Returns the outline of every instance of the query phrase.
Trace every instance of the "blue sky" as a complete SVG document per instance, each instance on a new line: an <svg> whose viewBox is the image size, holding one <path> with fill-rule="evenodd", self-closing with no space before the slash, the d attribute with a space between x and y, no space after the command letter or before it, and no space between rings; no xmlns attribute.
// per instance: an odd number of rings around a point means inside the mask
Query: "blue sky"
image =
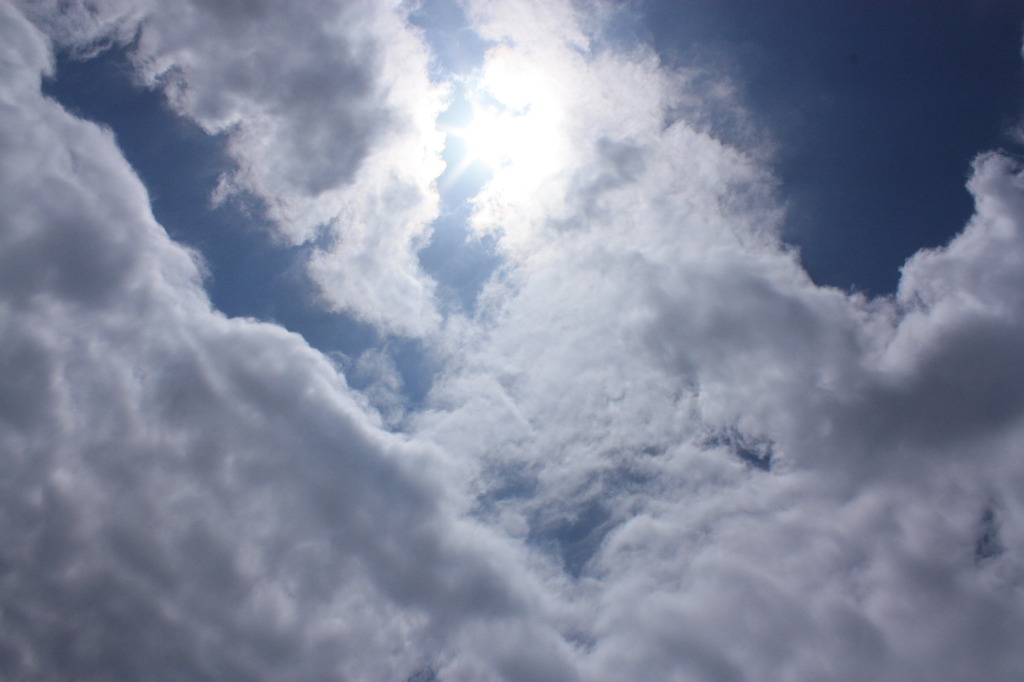
<svg viewBox="0 0 1024 682"><path fill-rule="evenodd" d="M659 51L670 59L706 60L736 79L756 123L779 147L773 166L792 209L785 235L802 247L806 265L816 282L881 294L895 290L900 265L919 248L940 246L960 230L973 208L968 194L962 190L966 166L981 148L1019 149L1019 142L1008 133L1019 119L1022 85L1017 35L1022 17L1020 2L913 2L813 3L780 1L658 3L650 7L647 24Z"/></svg>
<svg viewBox="0 0 1024 682"><path fill-rule="evenodd" d="M735 112L717 112L710 123L724 138L759 135L775 147L771 163L790 211L783 233L787 241L801 248L804 264L816 282L878 295L894 292L902 262L920 248L941 246L960 230L970 215L973 202L964 187L968 164L981 148L1019 149L1014 134L1024 89L1017 39L1024 10L1014 2L936 3L924 10L920 3L836 3L815 7L803 2L645 3L636 14L620 18L631 38L646 37L667 63L706 65L714 77L734 79L745 107L744 132L736 131ZM220 142L169 112L160 93L133 87L123 51L113 49L88 62L64 58L47 91L71 109L114 128L129 159L155 194L154 206L163 224L204 253L217 272L209 287L218 307L232 314L272 317L307 336L316 347L331 348L331 339L352 335L364 345L371 334L340 328L346 320L320 318L296 288L288 254L258 240L259 221L224 207L210 216L206 199L220 174L230 167ZM444 193L445 212L421 258L436 277L461 291L460 302L467 305L491 264L486 249L463 248L458 225L480 180L475 177ZM441 80L478 68L488 45L466 25L466 17L454 3L426 2L410 19L423 27L435 56L434 77ZM233 220L254 223L257 227L218 229ZM292 288L288 306L272 305Z"/></svg>
<svg viewBox="0 0 1024 682"><path fill-rule="evenodd" d="M1018 2L424 0L420 2L219 0L0 1L0 451L6 475L0 479L0 678L31 679L625 680L1021 679L1024 557L1024 172L1021 168L1024 6Z"/></svg>

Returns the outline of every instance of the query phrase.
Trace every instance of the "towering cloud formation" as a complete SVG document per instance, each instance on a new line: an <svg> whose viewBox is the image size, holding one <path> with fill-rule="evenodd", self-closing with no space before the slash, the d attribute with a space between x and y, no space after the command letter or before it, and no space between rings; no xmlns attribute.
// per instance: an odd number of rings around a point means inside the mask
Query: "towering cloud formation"
<svg viewBox="0 0 1024 682"><path fill-rule="evenodd" d="M954 242L908 260L897 295L876 300L814 285L777 233L783 213L760 150L729 147L709 132L705 107L732 107L729 89L663 65L651 49L610 39L603 23L612 6L509 0L465 3L470 23L492 46L476 78L514 131L549 142L512 149L473 202L470 226L495 235L504 262L485 285L472 315L442 314L416 256L436 214L441 88L429 81L429 51L403 11L374 2L4 2L0 8L0 363L0 675L14 679L660 680L1019 679L1024 667L1016 636L1024 627L1024 466L1024 178L1012 159L994 152L977 157L969 183L977 213ZM429 345L439 369L423 404L383 420L325 356L271 322L225 318L206 299L197 254L172 241L151 215L146 193L107 130L76 118L39 92L56 48L86 56L110 43L126 44L141 85L163 88L177 112L228 138L237 169L221 188L261 198L285 241L319 243L309 266L327 305ZM378 349L356 366L394 389L393 368Z"/></svg>

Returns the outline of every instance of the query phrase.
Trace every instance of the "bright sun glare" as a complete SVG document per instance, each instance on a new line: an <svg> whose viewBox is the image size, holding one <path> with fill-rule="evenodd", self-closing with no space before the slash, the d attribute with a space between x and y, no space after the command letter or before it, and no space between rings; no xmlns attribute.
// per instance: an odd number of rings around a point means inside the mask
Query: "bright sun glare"
<svg viewBox="0 0 1024 682"><path fill-rule="evenodd" d="M448 128L445 132L463 141L467 152L452 172L455 179L474 164L482 164L496 176L500 174L504 182L521 188L532 181L540 180L554 169L560 159L562 140L558 128L559 115L557 98L536 78L505 60L495 58L468 86L466 95L471 112L469 121L461 127Z"/></svg>
<svg viewBox="0 0 1024 682"><path fill-rule="evenodd" d="M516 139L526 137L522 117L528 115L528 112L512 112L503 107L491 105L487 107L475 106L470 122L459 132L466 145L467 155L472 162L480 162L492 170L511 163L516 150L524 140Z"/></svg>

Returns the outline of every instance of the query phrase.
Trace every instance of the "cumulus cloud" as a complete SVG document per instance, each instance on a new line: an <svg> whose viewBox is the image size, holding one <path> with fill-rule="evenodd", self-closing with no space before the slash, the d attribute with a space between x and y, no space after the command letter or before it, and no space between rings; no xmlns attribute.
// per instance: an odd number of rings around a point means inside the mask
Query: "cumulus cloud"
<svg viewBox="0 0 1024 682"><path fill-rule="evenodd" d="M294 4L267 2L138 2L134 0L105 0L97 3L24 2L22 9L64 49L86 55L111 45L126 45L140 83L165 91L172 106L212 134L224 134L237 165L233 173L223 178L216 201L241 192L253 194L275 222L278 235L289 243L318 242L309 270L327 304L400 334L421 335L438 321L432 305L433 282L421 273L413 252L429 235L429 226L437 212L437 198L429 183L438 175L440 139L433 122L443 103L443 90L429 82L427 50L420 37L406 22L398 4L355 0Z"/></svg>
<svg viewBox="0 0 1024 682"><path fill-rule="evenodd" d="M516 552L452 515L435 454L375 429L331 364L296 336L270 324L224 317L209 308L194 255L172 242L151 216L145 189L122 158L110 133L73 117L39 93L39 76L49 65L47 41L9 5L3 5L2 165L2 332L3 546L3 675L17 679L175 679L402 679L423 664L428 645L467 620L512 621L530 599L529 581L509 581L498 565L515 561Z"/></svg>
<svg viewBox="0 0 1024 682"><path fill-rule="evenodd" d="M944 250L920 253L906 265L898 297L873 300L814 285L776 234L782 213L760 155L725 146L696 121L672 115L689 107L687 74L669 72L643 48L626 53L579 40L585 24L551 42L516 41L532 24L515 11L480 2L488 29L511 40L489 57L523 69L540 60L558 86L571 151L537 190L522 191L514 169L500 170L477 200L476 224L499 232L510 262L486 292L476 324L453 329L450 369L433 393L434 409L419 416L419 433L466 457L466 487L478 500L474 511L553 562L552 594L576 611L575 636L584 643L583 679L761 679L782 679L963 678L979 673L1008 680L1021 665L1003 629L1020 619L1019 555L1008 549L990 564L976 561L980 525L993 499L1018 498L1020 430L1016 368L1019 363L1020 182L1017 168L1000 154L979 158L970 185L979 209L966 231Z"/></svg>
<svg viewBox="0 0 1024 682"><path fill-rule="evenodd" d="M473 313L440 319L415 254L434 214L439 96L426 77L427 50L396 8L369 3L124 3L3 3L0 141L0 430L4 463L0 671L13 678L524 680L1018 679L1024 664L1015 636L1024 626L1024 468L1024 376L1024 173L1004 154L979 155L969 181L977 212L956 240L908 260L896 295L876 300L814 285L778 234L784 212L763 154L717 140L699 114L700 75L667 68L650 48L605 40L606 6L517 0L465 3L479 35L495 42L477 76L525 125L552 142L541 157L499 167L474 200L471 225L494 234L504 263L485 286ZM89 53L107 41L128 42L142 82L164 87L180 113L230 137L239 172L226 183L263 197L287 240L304 241L331 225L310 267L328 302L392 331L428 338L440 370L421 407L405 412L402 378L384 348L368 351L347 370L362 394L301 338L266 322L227 318L209 307L194 254L167 238L109 131L76 119L38 91L52 58L50 41Z"/></svg>

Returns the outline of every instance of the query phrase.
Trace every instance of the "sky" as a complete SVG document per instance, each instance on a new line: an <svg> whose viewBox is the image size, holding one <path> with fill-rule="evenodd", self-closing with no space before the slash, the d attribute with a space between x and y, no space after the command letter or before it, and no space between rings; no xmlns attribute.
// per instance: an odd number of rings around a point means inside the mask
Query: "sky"
<svg viewBox="0 0 1024 682"><path fill-rule="evenodd" d="M308 0L0 0L0 678L22 680L622 681L1020 680L1024 673L1024 185L1024 6L1021 2L738 0Z"/></svg>

